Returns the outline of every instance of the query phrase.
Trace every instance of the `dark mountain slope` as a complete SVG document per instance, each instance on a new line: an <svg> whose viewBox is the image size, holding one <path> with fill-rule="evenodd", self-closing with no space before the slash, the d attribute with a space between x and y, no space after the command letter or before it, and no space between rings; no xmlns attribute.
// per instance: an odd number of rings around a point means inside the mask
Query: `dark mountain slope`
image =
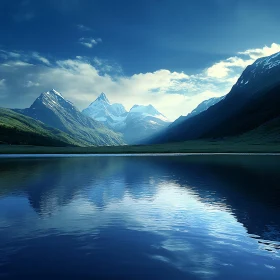
<svg viewBox="0 0 280 280"><path fill-rule="evenodd" d="M192 111L186 116L181 116L173 122L170 126L170 127L175 126L185 121L190 118L195 116L207 110L212 106L219 102L226 97L224 96L220 97L217 97L211 98L202 102Z"/></svg>
<svg viewBox="0 0 280 280"><path fill-rule="evenodd" d="M280 117L276 117L278 118L273 119L258 127L257 128L243 134L239 137L238 136L237 140L241 140L245 142L252 141L252 140L256 142L263 143L273 143L280 144Z"/></svg>
<svg viewBox="0 0 280 280"><path fill-rule="evenodd" d="M222 100L201 113L174 126L170 127L162 134L156 136L149 142L156 143L172 142L206 138L220 138L239 135L253 129L278 116L280 111L279 109L280 101L280 52L269 57L258 59L254 64L247 67L228 95Z"/></svg>
<svg viewBox="0 0 280 280"><path fill-rule="evenodd" d="M15 112L11 110L7 109L0 108L0 142L3 144L15 144L28 145L51 146L69 146L79 145L79 143L77 142L68 135L60 131L60 130L49 127L42 123L31 118Z"/></svg>

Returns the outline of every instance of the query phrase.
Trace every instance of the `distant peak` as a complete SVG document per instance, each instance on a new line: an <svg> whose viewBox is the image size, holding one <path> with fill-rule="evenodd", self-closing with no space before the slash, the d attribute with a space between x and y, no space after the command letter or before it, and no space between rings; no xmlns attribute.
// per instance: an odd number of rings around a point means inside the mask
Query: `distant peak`
<svg viewBox="0 0 280 280"><path fill-rule="evenodd" d="M54 89L52 89L48 91L43 93L44 94L46 94L49 95L47 94L56 95L60 97L63 98L63 97L59 92Z"/></svg>
<svg viewBox="0 0 280 280"><path fill-rule="evenodd" d="M103 101L107 103L110 103L105 93L102 92L96 100L101 101Z"/></svg>

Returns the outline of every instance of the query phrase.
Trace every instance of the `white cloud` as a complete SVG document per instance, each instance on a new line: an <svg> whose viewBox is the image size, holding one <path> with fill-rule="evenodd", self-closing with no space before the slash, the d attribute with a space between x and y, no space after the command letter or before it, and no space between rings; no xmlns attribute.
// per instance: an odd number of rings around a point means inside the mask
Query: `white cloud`
<svg viewBox="0 0 280 280"><path fill-rule="evenodd" d="M93 38L83 38L83 37L79 39L79 43L84 46L90 48L91 48L102 42L102 39L100 38L95 39Z"/></svg>
<svg viewBox="0 0 280 280"><path fill-rule="evenodd" d="M248 65L253 63L255 61L252 59L244 59L234 56L236 57L231 57L223 61L221 61L215 64L211 67L206 70L208 77L221 78L227 77L230 73L234 71L233 68L235 67L244 68Z"/></svg>
<svg viewBox="0 0 280 280"><path fill-rule="evenodd" d="M268 56L269 56L275 53L280 52L280 44L272 43L273 44L269 47L266 46L263 48L250 49L243 52L239 52L238 54L248 55L251 59L255 60L261 57Z"/></svg>
<svg viewBox="0 0 280 280"><path fill-rule="evenodd" d="M102 59L95 57L93 60L93 64L97 69L98 67L99 72L106 73L118 73L120 76L123 72L123 71L120 65L116 63L108 61L109 60L103 59Z"/></svg>
<svg viewBox="0 0 280 280"><path fill-rule="evenodd" d="M82 24L77 24L77 28L82 31L91 31L92 29L91 28L86 26Z"/></svg>
<svg viewBox="0 0 280 280"><path fill-rule="evenodd" d="M245 55L245 58L240 57L236 56L235 57L231 57L223 61L221 61L215 64L206 70L206 72L209 77L220 78L224 78L228 76L232 73L234 73L235 67L243 69L247 66L251 64L257 59L265 56L269 56L275 53L280 51L280 44L273 43L270 47L264 46L266 47L254 49L250 49L242 52L238 52L238 55Z"/></svg>
<svg viewBox="0 0 280 280"><path fill-rule="evenodd" d="M40 84L35 82L29 81L28 80L24 86L28 88L32 87L36 87L40 86Z"/></svg>
<svg viewBox="0 0 280 280"><path fill-rule="evenodd" d="M42 60L43 56L37 52L34 58L34 53L25 54L20 52L20 58L9 54L8 52L4 53L7 57L0 67L0 76L5 84L5 91L7 98L5 102L1 99L1 104L10 104L10 108L17 106L13 103L18 101L17 107L25 107L30 105L41 92L54 88L61 92L65 97L82 109L89 105L101 92L105 92L111 101L123 103L128 110L135 104L152 104L160 111L172 120L193 110L203 100L224 95L228 92L246 66L254 61L251 55L269 54L277 49L274 43L271 48L265 47L261 49L246 51L219 62L198 74L193 75L162 69L152 72L135 74L131 76L124 76L120 68L113 63L97 58L92 59L80 56L70 59L56 61ZM18 94L22 95L22 99L14 98ZM34 59L43 63L34 64Z"/></svg>
<svg viewBox="0 0 280 280"><path fill-rule="evenodd" d="M10 57L19 58L21 55L19 53L13 52L9 52L7 53Z"/></svg>
<svg viewBox="0 0 280 280"><path fill-rule="evenodd" d="M38 60L42 62L47 65L50 65L50 63L48 59L40 55L38 54L40 53L34 52L33 51L32 56L33 58Z"/></svg>
<svg viewBox="0 0 280 280"><path fill-rule="evenodd" d="M22 61L18 61L20 60L16 61L10 61L7 63L2 64L3 66L8 67L20 67L33 66L33 64Z"/></svg>
<svg viewBox="0 0 280 280"><path fill-rule="evenodd" d="M16 52L9 52L4 50L0 50L0 57L4 58L2 59L15 58L20 58L21 56L21 54Z"/></svg>
<svg viewBox="0 0 280 280"><path fill-rule="evenodd" d="M29 63L31 59L39 61L47 65L50 65L50 61L48 59L41 55L37 52L32 52L26 53L15 51L10 51L0 50L0 56L5 59L16 59L23 63Z"/></svg>

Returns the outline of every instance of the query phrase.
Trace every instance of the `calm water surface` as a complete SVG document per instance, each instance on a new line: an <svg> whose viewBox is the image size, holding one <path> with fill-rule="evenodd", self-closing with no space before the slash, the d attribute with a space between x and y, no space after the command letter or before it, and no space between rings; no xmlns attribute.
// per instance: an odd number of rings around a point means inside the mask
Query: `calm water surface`
<svg viewBox="0 0 280 280"><path fill-rule="evenodd" d="M280 279L280 156L223 156L205 156L117 157L111 156L103 157L0 158L0 279L202 279Z"/></svg>

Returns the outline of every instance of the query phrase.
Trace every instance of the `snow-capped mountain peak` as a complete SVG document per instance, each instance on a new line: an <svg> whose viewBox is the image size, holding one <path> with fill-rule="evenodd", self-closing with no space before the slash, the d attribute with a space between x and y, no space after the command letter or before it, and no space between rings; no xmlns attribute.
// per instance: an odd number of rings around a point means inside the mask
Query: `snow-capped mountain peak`
<svg viewBox="0 0 280 280"><path fill-rule="evenodd" d="M108 124L108 126L112 126L115 121L122 121L125 117L126 116L122 116L127 113L127 112L122 104L118 104L118 103L111 104L105 93L101 93L95 101L90 104L87 108L82 111L84 114L98 121L104 122Z"/></svg>
<svg viewBox="0 0 280 280"><path fill-rule="evenodd" d="M253 64L248 66L244 71L234 86L235 89L240 88L238 89L244 90L247 88L257 88L263 85L269 86L271 82L273 82L279 76L280 68L280 51L270 56L260 58L256 60Z"/></svg>
<svg viewBox="0 0 280 280"><path fill-rule="evenodd" d="M93 104L98 101L100 102L104 102L110 104L110 102L107 97L105 93L102 92L94 102L90 104Z"/></svg>
<svg viewBox="0 0 280 280"><path fill-rule="evenodd" d="M45 93L50 94L54 94L64 99L64 98L61 93L60 93L54 89L51 90Z"/></svg>
<svg viewBox="0 0 280 280"><path fill-rule="evenodd" d="M117 103L111 104L110 102L104 93L101 93L100 96L85 109L81 112L86 115L98 121L102 122L110 128L115 131L123 133L125 138L126 142L130 144L138 141L143 138L147 137L156 132L162 129L170 124L169 120L152 106L151 104L147 105L135 105L127 112L122 104Z"/></svg>
<svg viewBox="0 0 280 280"><path fill-rule="evenodd" d="M40 94L40 96L36 99L43 100L62 100L66 101L64 97L63 97L61 93L60 93L54 89L50 89L52 90L46 91Z"/></svg>
<svg viewBox="0 0 280 280"><path fill-rule="evenodd" d="M143 116L151 116L162 120L168 122L168 119L151 105L151 104L147 105L134 105L129 112L129 114L140 114Z"/></svg>
<svg viewBox="0 0 280 280"><path fill-rule="evenodd" d="M272 69L274 67L279 65L280 63L280 52L279 52L267 57L258 58L254 64L254 65L259 66L260 64L263 68L264 69L269 70L267 69Z"/></svg>
<svg viewBox="0 0 280 280"><path fill-rule="evenodd" d="M64 98L61 93L60 93L54 89L48 91L41 93L41 94L34 102L31 106L30 108L37 108L43 106L53 109L55 109L59 110L59 108L74 110L75 107L74 107L73 103L72 103Z"/></svg>

